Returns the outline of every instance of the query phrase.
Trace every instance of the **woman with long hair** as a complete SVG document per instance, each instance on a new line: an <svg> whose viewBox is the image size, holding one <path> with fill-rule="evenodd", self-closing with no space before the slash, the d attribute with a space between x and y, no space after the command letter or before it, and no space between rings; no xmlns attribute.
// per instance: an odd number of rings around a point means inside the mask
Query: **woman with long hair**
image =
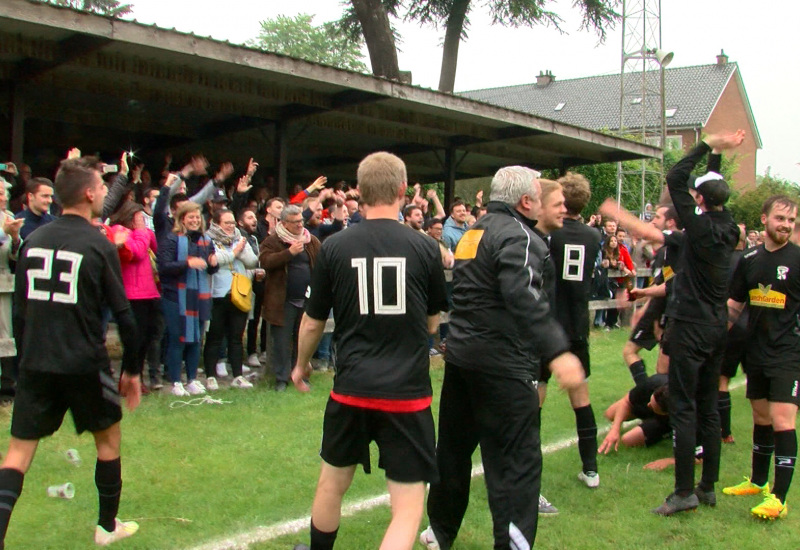
<svg viewBox="0 0 800 550"><path fill-rule="evenodd" d="M617 292L625 283L627 277L631 276L634 272L634 267L629 254L624 245L620 245L619 241L615 235L609 235L603 245L602 254L602 267L608 270L621 272L622 276L608 278L609 284L609 291L612 297L616 296ZM619 310L616 308L606 310L606 329L618 328Z"/></svg>
<svg viewBox="0 0 800 550"><path fill-rule="evenodd" d="M160 293L158 289L151 259L151 254L156 254L158 249L154 232L146 228L143 207L137 203L126 200L110 218L113 234L120 232L126 235L123 243L120 238L118 248L124 248L127 253L120 255L123 283L138 329L138 346L124 349L122 361L124 371L128 372L133 371L133 366L138 367L137 371L141 373L147 351L153 340L159 337ZM149 372L150 388L157 389L161 387L158 365L151 364Z"/></svg>
<svg viewBox="0 0 800 550"><path fill-rule="evenodd" d="M249 311L242 311L232 302L231 291L234 272L245 275L252 280L254 270L258 265L258 257L237 228L234 214L229 210L220 210L215 212L206 236L213 244L219 266L218 270L212 277L211 287L212 305L211 321L206 339L204 354L204 363L206 367L206 387L210 390L218 390L218 385L211 369L216 364L223 340L227 340L227 356L229 360L233 377L231 385L238 388L251 388L252 384L242 376L243 346L243 335L247 322Z"/></svg>
<svg viewBox="0 0 800 550"><path fill-rule="evenodd" d="M202 330L204 323L210 319L211 312L210 283L208 275L213 275L218 267L213 245L204 235L204 224L199 204L187 201L177 209L173 231L161 241L158 253L158 266L162 292L162 309L167 330L167 341L166 364L169 378L173 385L172 394L178 396L205 394L205 387L196 379L201 349ZM181 383L181 362L186 364L187 386Z"/></svg>

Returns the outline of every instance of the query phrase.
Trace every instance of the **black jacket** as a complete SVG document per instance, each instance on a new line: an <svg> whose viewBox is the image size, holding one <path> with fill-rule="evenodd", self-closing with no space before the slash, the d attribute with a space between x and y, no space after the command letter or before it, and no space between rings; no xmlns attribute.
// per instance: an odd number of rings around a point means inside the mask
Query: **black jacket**
<svg viewBox="0 0 800 550"><path fill-rule="evenodd" d="M499 202L489 202L487 212L461 239L455 253L453 302L446 354L447 362L459 367L476 370L497 376L521 379L538 379L540 363L548 364L553 358L570 349L564 332L551 312L543 281L543 267L549 256L547 246L531 229L535 224L507 205Z"/></svg>
<svg viewBox="0 0 800 550"><path fill-rule="evenodd" d="M699 212L688 188L692 184L691 171L703 156L711 150L707 144L700 142L665 175L669 192L678 215L684 227L685 240L680 253L672 290L668 298L666 313L667 317L707 325L724 325L727 321L727 309L728 287L732 253L739 239L739 229L728 210ZM719 172L720 155L709 156L708 169Z"/></svg>

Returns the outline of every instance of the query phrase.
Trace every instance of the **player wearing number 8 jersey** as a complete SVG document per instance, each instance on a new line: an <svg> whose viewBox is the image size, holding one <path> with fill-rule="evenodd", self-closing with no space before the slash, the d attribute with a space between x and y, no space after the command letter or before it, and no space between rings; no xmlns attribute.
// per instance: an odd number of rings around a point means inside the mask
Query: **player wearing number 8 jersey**
<svg viewBox="0 0 800 550"><path fill-rule="evenodd" d="M98 544L105 545L137 532L138 524L116 520L121 491L120 438L120 392L126 397L131 410L138 405L140 394L139 372L122 372L119 389L111 374L105 346L102 320L104 307L110 308L116 317L124 347L136 345L136 327L123 286L119 259L115 248L89 221L101 213L106 191L94 158L64 160L55 179L55 190L64 208L64 216L32 233L23 245L16 271L15 310L22 338L18 394L13 413L9 449L0 471L0 547L4 539L12 508L22 489L23 477L33 458L39 439L55 433L69 408L78 434L87 430L93 433L97 449L95 479L99 495L99 517L94 539Z"/></svg>
<svg viewBox="0 0 800 550"><path fill-rule="evenodd" d="M298 359L291 378L299 390L309 390L302 378L310 371L308 361L318 344L331 308L336 322L333 340L336 357L336 378L325 412L321 450L322 466L311 515L311 549L316 550L332 548L338 532L341 502L359 463L370 472L369 444L376 440L380 453L379 466L385 470L392 507L392 519L385 535L383 548L411 548L422 516L426 482L437 480L433 418L430 409L432 391L429 374L428 335L437 329L438 313L447 307L441 258L436 241L397 222L399 209L407 188L405 164L397 157L388 153L375 153L362 160L358 170L358 188L366 208L366 220L326 240L317 258L299 336Z"/></svg>

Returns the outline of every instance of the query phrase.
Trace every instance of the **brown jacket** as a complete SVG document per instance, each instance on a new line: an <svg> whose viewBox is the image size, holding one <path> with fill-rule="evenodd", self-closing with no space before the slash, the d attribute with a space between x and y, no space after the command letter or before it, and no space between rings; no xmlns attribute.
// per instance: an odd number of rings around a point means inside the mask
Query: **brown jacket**
<svg viewBox="0 0 800 550"><path fill-rule="evenodd" d="M262 309L262 316L268 323L278 326L284 326L284 306L286 294L288 265L292 258L288 245L281 241L275 233L265 238L260 247L259 258L260 266L266 271L264 299ZM312 235L310 242L305 245L305 252L309 255L310 269L314 268L317 255L321 246L320 241Z"/></svg>

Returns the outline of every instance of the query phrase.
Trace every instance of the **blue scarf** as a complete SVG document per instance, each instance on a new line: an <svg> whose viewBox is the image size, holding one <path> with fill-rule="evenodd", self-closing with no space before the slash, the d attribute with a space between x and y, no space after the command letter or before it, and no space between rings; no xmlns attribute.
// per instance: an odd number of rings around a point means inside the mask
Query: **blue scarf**
<svg viewBox="0 0 800 550"><path fill-rule="evenodd" d="M184 281L178 283L178 303L182 326L180 341L184 343L200 343L202 334L201 324L210 319L211 309L211 297L208 278L204 270L189 268L185 272ZM178 236L178 260L184 262L188 259L189 238L185 236ZM197 242L198 247L207 248L208 243L203 235Z"/></svg>

